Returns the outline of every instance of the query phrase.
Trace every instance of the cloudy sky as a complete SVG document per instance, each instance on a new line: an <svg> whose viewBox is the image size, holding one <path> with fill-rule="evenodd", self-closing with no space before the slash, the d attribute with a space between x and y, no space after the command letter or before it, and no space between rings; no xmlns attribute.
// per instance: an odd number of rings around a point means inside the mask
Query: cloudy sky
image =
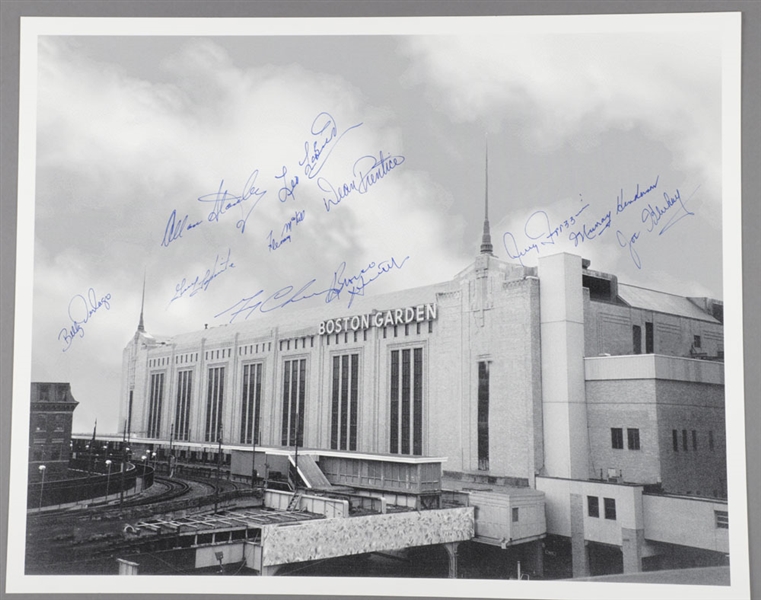
<svg viewBox="0 0 761 600"><path fill-rule="evenodd" d="M487 136L490 215L495 254L503 259L535 265L538 256L564 250L592 259L592 269L616 273L623 282L684 295L722 298L721 227L721 48L718 37L700 31L545 33L512 28L509 32L478 35L104 36L40 36L38 61L32 381L69 381L78 402L74 431L88 431L97 417L99 432L117 432L122 351L137 327L145 278L145 329L156 335L171 335L230 322L224 310L262 290L268 296L287 286L327 289L342 262L347 277L383 260L407 261L367 286L367 295L447 280L472 261L478 250L483 217ZM292 312L325 301L319 297L278 309L285 321Z"/></svg>

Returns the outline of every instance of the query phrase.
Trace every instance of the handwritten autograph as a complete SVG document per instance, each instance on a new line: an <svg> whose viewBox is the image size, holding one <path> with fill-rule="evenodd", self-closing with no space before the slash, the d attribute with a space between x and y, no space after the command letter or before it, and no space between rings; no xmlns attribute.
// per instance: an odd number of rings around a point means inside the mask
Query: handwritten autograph
<svg viewBox="0 0 761 600"><path fill-rule="evenodd" d="M677 223L686 217L695 215L685 205L694 195L700 187L699 185L687 199L683 200L679 188L673 195L663 192L664 204L653 206L651 202L641 213L641 222L645 225L646 233L652 233L657 230L659 236L667 232ZM642 262L635 245L641 235L641 230L629 235L617 230L616 234L619 247L628 249L633 262L639 270L642 266ZM658 231L658 226L665 217L669 218Z"/></svg>
<svg viewBox="0 0 761 600"><path fill-rule="evenodd" d="M236 224L236 228L240 229L243 234L245 231L246 223L251 213L261 199L266 194L266 190L262 190L256 185L256 181L259 175L259 170L255 169L248 178L240 195L231 194L227 189L223 190L224 186L224 180L221 181L217 192L200 196L197 201L204 202L213 203L213 207L207 218L208 222L218 222L220 217L229 210L252 198L255 198L244 218L238 220Z"/></svg>
<svg viewBox="0 0 761 600"><path fill-rule="evenodd" d="M260 290L253 295L240 300L230 307L215 315L216 319L226 314L232 324L240 315L245 320L255 313L267 313L294 303L313 298L322 296L326 304L349 296L349 307L352 303L355 296L363 296L366 287L385 273L395 269L401 269L410 257L407 256L398 263L395 257L378 262L373 261L354 275L345 277L346 263L342 262L334 272L331 284L327 288L317 291L310 290L317 280L311 279L299 288L291 285L286 286L265 297L265 290Z"/></svg>
<svg viewBox="0 0 761 600"><path fill-rule="evenodd" d="M326 163L339 141L350 131L361 126L363 122L351 126L339 134L336 122L330 113L323 111L316 116L310 128L311 137L304 142L304 155L299 163L308 179L314 179L319 173Z"/></svg>
<svg viewBox="0 0 761 600"><path fill-rule="evenodd" d="M170 301L170 304L176 300L188 294L188 297L192 297L202 291L206 291L213 280L224 273L229 269L235 268L235 264L230 259L231 252L229 248L227 254L220 262L220 256L218 253L215 259L214 265L211 269L207 269L203 276L197 275L189 284L185 278L175 286L175 294Z"/></svg>
<svg viewBox="0 0 761 600"><path fill-rule="evenodd" d="M394 170L405 162L405 157L400 155L385 156L382 150L377 155L365 155L356 160L352 168L353 179L340 185L336 189L325 177L318 177L317 184L321 191L329 195L323 198L324 207L328 213L332 206L337 205L355 191L363 195L372 187Z"/></svg>
<svg viewBox="0 0 761 600"><path fill-rule="evenodd" d="M110 310L111 293L109 293L99 298L93 288L88 288L87 297L80 294L74 296L70 301L68 305L68 315L72 325L64 327L59 331L58 340L63 342L64 346L62 350L65 353L71 346L76 337L84 338L85 334L84 325L96 314L99 309L104 308Z"/></svg>
<svg viewBox="0 0 761 600"><path fill-rule="evenodd" d="M230 210L238 206L244 211L242 204L253 198L246 214L236 222L236 227L244 234L247 221L255 207L267 192L257 187L256 182L260 171L256 168L248 178L240 195L231 194L225 187L224 180L221 181L217 191L197 198L198 202L209 203L213 205L207 216L207 222L219 222L220 218ZM167 247L173 242L181 238L184 232L200 226L205 221L189 221L190 218L188 214L178 220L176 208L171 213L167 221L163 237L160 246Z"/></svg>
<svg viewBox="0 0 761 600"><path fill-rule="evenodd" d="M277 249L285 243L292 241L291 234L294 225L301 223L305 217L306 210L299 211L295 211L295 214L282 227L279 240L275 237L271 229L267 237L268 241L267 245L270 252Z"/></svg>
<svg viewBox="0 0 761 600"><path fill-rule="evenodd" d="M552 227L549 216L545 210L538 210L531 214L524 225L524 234L531 240L539 240L519 249L515 236L510 232L503 233L503 245L509 257L513 259L517 259L523 264L522 258L530 252L540 253L540 246L554 245L560 234L575 226L579 216L591 205L585 204L577 212L560 221L558 225Z"/></svg>

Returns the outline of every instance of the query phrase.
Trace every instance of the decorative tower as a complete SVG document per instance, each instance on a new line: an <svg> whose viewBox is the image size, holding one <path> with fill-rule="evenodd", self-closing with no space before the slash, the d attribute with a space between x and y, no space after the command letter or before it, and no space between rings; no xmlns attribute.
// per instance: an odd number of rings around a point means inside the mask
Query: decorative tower
<svg viewBox="0 0 761 600"><path fill-rule="evenodd" d="M493 246L491 240L489 219L488 216L488 188L489 190L488 181L488 137L486 143L485 177L485 215L482 238L480 249L480 253L483 254L494 256L493 251Z"/></svg>
<svg viewBox="0 0 761 600"><path fill-rule="evenodd" d="M146 277L144 272L144 277L142 295L141 306L141 310L139 320L138 329L137 327L138 332L145 333L144 322L144 311L145 289L145 285Z"/></svg>

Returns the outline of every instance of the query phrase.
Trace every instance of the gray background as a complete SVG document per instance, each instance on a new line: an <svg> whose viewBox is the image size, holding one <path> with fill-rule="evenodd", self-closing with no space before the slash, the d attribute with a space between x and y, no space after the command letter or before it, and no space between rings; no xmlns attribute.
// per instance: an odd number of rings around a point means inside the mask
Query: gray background
<svg viewBox="0 0 761 600"><path fill-rule="evenodd" d="M761 469L757 467L761 454L761 438L758 434L761 412L758 391L761 387L761 335L761 315L758 309L761 296L761 133L761 67L761 3L757 1L649 1L605 2L583 1L430 1L410 2L391 0L350 0L220 1L216 2L167 0L161 1L67 1L0 0L0 128L2 133L0 175L0 475L0 585L4 586L6 563L9 484L15 273L15 249L18 146L19 19L23 16L120 17L332 17L563 14L702 12L707 11L743 11L742 123L743 253L745 345L746 439L752 598L761 598ZM0 597L29 599L44 596L37 594L7 596L0 587ZM150 598L177 598L167 594L150 594ZM79 594L77 598L97 598L100 594ZM45 594L44 597L73 597L63 594ZM258 596L262 598L289 598L285 596ZM121 598L129 595L113 594L108 597ZM673 598L677 598L679 588L675 586Z"/></svg>

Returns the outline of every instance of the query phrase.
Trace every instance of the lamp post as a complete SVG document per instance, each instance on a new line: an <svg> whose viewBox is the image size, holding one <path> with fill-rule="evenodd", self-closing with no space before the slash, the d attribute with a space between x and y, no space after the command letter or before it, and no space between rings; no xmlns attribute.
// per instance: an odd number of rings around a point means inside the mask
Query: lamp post
<svg viewBox="0 0 761 600"><path fill-rule="evenodd" d="M216 485L215 495L214 514L216 515L218 511L219 492L220 480L221 463L222 449L222 428L220 424L218 431L218 445L217 462Z"/></svg>
<svg viewBox="0 0 761 600"><path fill-rule="evenodd" d="M156 460L157 454L156 452L152 452L153 468L155 473L156 467Z"/></svg>
<svg viewBox="0 0 761 600"><path fill-rule="evenodd" d="M168 462L168 475L170 478L173 477L174 462L173 449L174 427L174 422L171 425L170 433L169 454L167 464Z"/></svg>
<svg viewBox="0 0 761 600"><path fill-rule="evenodd" d="M38 468L41 475L41 483L39 503L39 511L41 511L43 497L44 483L45 478L46 466L41 464Z"/></svg>
<svg viewBox="0 0 761 600"><path fill-rule="evenodd" d="M129 448L123 445L121 465L121 480L120 503L120 507L123 502L124 498L125 486L126 470L126 466L128 459L129 452Z"/></svg>
<svg viewBox="0 0 761 600"><path fill-rule="evenodd" d="M105 463L107 467L107 479L106 498L106 502L108 502L109 491L110 481L110 477L112 461L110 459L106 459Z"/></svg>

